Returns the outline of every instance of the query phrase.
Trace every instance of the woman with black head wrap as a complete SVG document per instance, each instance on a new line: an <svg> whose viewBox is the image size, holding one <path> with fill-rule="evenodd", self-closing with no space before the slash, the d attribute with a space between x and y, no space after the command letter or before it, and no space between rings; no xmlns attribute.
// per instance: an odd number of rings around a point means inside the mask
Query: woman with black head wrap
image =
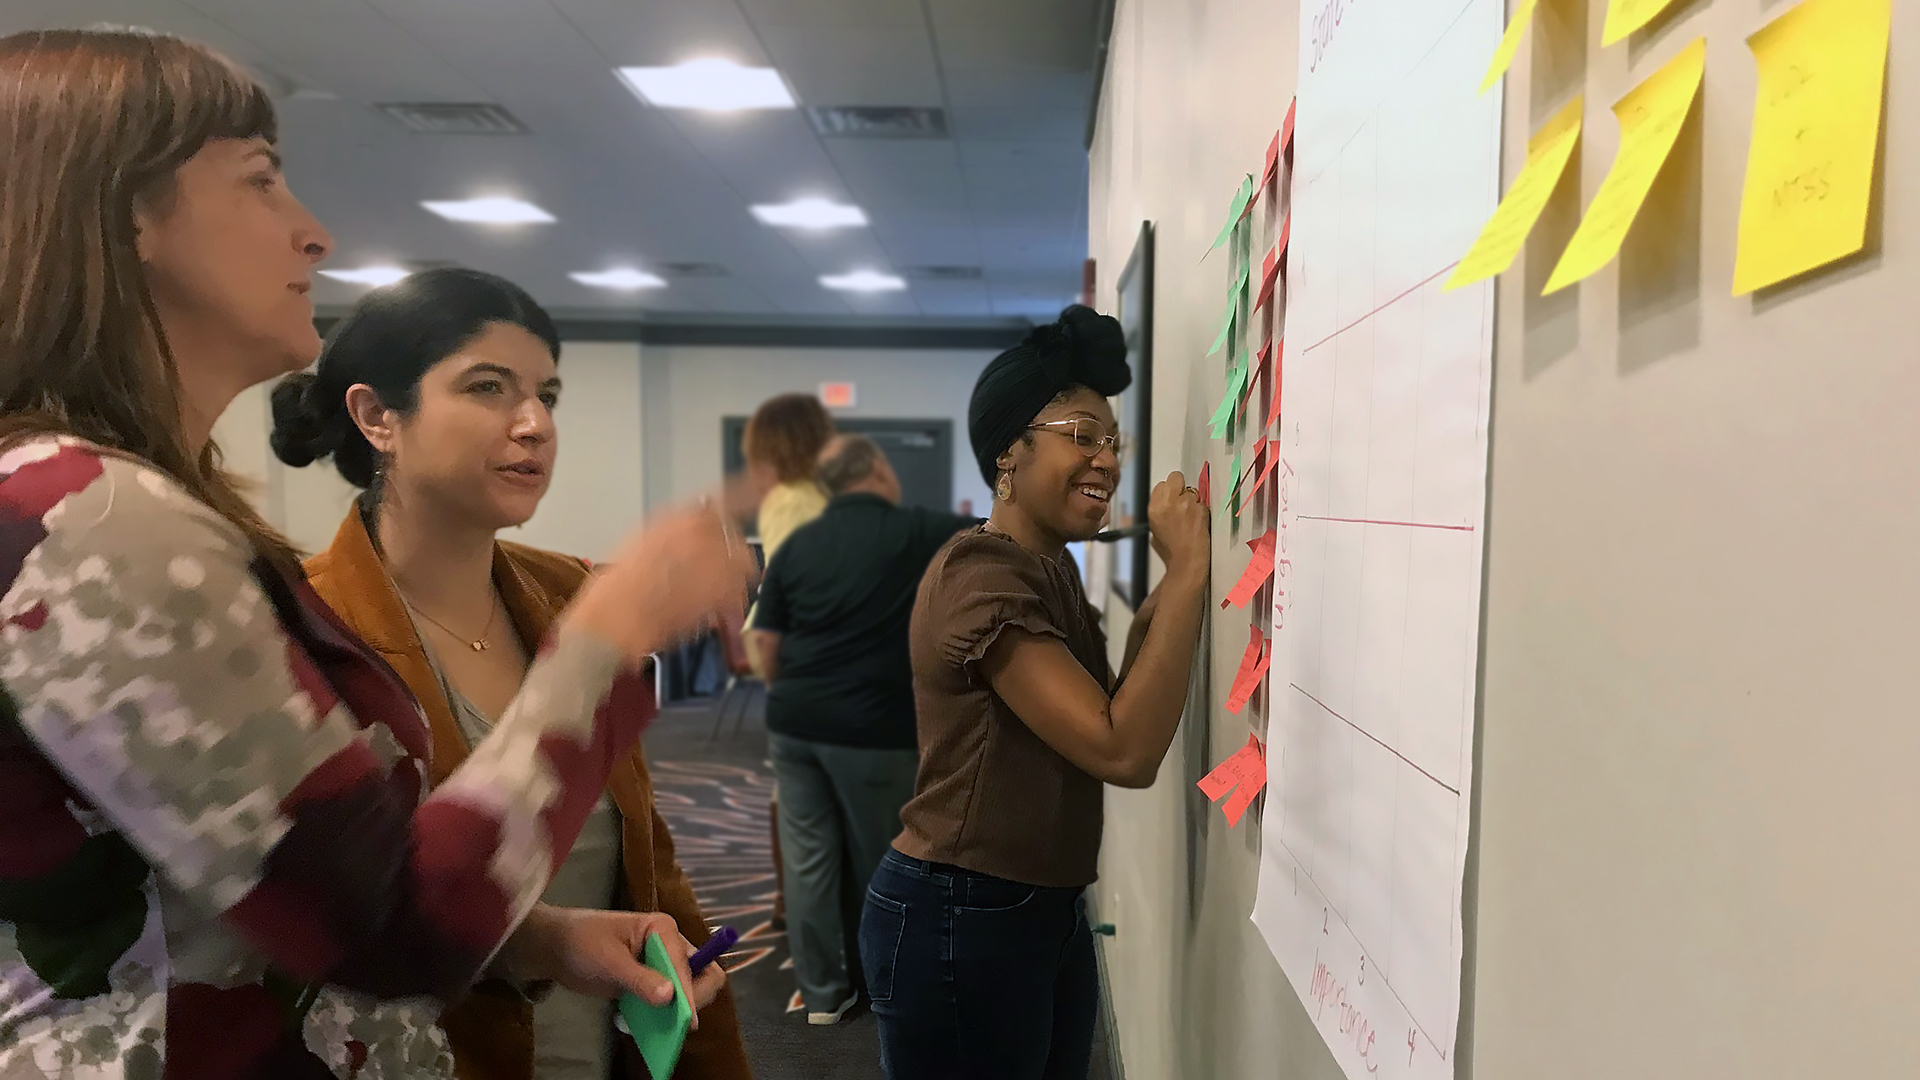
<svg viewBox="0 0 1920 1080"><path fill-rule="evenodd" d="M1153 546L1167 565L1166 576L1135 618L1119 679L1111 677L1103 635L1066 547L1100 531L1119 481L1124 445L1108 400L1132 380L1118 322L1077 305L987 365L968 410L972 446L995 498L990 521L957 537L935 559L921 584L910 633L921 756L916 796L902 812L903 831L872 881L861 928L861 953L881 1033L883 1067L892 1080L1085 1080L1098 992L1091 936L1080 896L1096 876L1104 783L1140 788L1152 784L1183 712L1210 570L1209 514L1177 471L1154 489L1148 511Z"/></svg>

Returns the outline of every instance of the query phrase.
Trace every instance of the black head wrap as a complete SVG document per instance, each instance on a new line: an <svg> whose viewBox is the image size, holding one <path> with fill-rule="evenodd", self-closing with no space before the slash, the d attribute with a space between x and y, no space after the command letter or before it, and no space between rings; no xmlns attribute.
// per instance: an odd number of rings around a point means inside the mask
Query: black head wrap
<svg viewBox="0 0 1920 1080"><path fill-rule="evenodd" d="M1022 342L999 355L983 369L971 398L968 417L970 440L984 479L990 487L997 481L997 460L1026 430L1036 416L1063 390L1082 385L1108 397L1123 392L1132 382L1124 334L1117 320L1076 304L1065 309L1054 323L1036 327Z"/></svg>

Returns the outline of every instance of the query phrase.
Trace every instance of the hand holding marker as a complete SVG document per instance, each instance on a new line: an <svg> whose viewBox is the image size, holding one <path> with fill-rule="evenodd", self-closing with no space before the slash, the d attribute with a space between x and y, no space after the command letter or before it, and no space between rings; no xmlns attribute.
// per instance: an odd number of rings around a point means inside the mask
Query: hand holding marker
<svg viewBox="0 0 1920 1080"><path fill-rule="evenodd" d="M693 1010L687 987L682 987L658 935L650 935L644 957L648 965L666 976L675 986L675 996L665 1004L656 1007L628 992L619 999L616 1026L633 1037L653 1076L671 1076L693 1019ZM731 926L724 926L688 958L689 975L696 976L734 946L739 940L739 933Z"/></svg>
<svg viewBox="0 0 1920 1080"><path fill-rule="evenodd" d="M734 946L739 940L739 932L730 926L721 926L714 933L708 942L695 951L689 958L690 975L698 976L704 968L718 959Z"/></svg>

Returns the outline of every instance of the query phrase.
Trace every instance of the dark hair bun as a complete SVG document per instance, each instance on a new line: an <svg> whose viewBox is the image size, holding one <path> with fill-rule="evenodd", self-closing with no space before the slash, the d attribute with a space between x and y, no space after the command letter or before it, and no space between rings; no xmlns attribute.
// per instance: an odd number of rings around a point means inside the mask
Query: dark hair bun
<svg viewBox="0 0 1920 1080"><path fill-rule="evenodd" d="M1072 305L1062 311L1057 322L1071 342L1075 353L1074 373L1084 385L1106 396L1118 395L1131 384L1131 371L1127 361L1127 348L1124 332L1118 320L1082 305Z"/></svg>
<svg viewBox="0 0 1920 1080"><path fill-rule="evenodd" d="M277 458L291 467L302 467L334 453L340 446L341 434L334 412L344 413L344 409L323 409L315 399L316 374L301 372L287 377L274 387L271 394L273 426L269 441Z"/></svg>

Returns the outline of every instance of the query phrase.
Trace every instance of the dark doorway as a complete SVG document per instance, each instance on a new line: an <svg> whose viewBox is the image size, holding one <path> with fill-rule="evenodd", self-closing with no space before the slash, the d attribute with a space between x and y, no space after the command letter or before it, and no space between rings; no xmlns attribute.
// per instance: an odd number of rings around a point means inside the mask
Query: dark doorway
<svg viewBox="0 0 1920 1080"><path fill-rule="evenodd" d="M901 482L904 505L954 512L953 491L952 420L925 419L835 418L835 426L843 432L863 435L873 440L885 453ZM723 465L726 475L735 475L746 468L741 443L746 417L723 418Z"/></svg>

